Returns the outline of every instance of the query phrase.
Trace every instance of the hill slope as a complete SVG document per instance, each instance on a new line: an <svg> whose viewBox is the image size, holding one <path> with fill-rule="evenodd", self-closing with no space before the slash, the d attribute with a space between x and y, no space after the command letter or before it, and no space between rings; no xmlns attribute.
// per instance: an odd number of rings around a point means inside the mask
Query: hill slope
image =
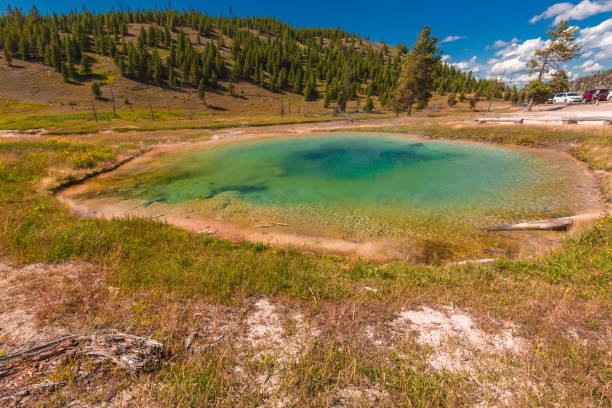
<svg viewBox="0 0 612 408"><path fill-rule="evenodd" d="M582 91L595 88L612 88L612 68L610 70L594 74L581 77L570 81L570 89L573 91Z"/></svg>
<svg viewBox="0 0 612 408"><path fill-rule="evenodd" d="M146 105L184 104L188 110L201 105L203 99L214 107L216 96L225 95L241 109L248 109L249 103L238 103L252 96L262 97L257 103L265 104L283 94L289 104L293 96L310 101L320 100L326 107L336 105L343 111L347 102L373 97L383 106L390 100L407 47L401 43L396 47L376 43L339 29L315 28L295 28L272 18L236 18L214 17L192 10L183 12L158 10L96 14L87 12L42 16L34 9L27 14L9 8L7 14L0 18L0 46L7 64L3 64L3 97L45 103L64 103L70 106L89 105L90 83L96 81L102 84L103 97L127 100L141 98ZM477 92L487 96L493 88L493 81L476 78L444 63L437 67L436 89L442 92ZM280 111L280 101L274 104L274 111Z"/></svg>

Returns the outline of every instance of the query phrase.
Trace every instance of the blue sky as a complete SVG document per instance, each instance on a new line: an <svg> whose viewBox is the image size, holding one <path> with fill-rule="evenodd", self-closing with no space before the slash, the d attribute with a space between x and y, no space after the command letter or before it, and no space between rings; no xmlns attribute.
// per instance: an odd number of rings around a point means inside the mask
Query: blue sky
<svg viewBox="0 0 612 408"><path fill-rule="evenodd" d="M544 45L542 37L548 26L564 18L570 19L571 24L579 27L579 42L583 47L585 55L566 66L571 75L580 75L600 70L612 68L612 0L552 1L517 0L501 3L480 0L468 2L439 0L432 3L420 1L377 1L313 0L305 2L270 0L251 1L245 0L207 2L190 0L171 0L171 8L195 8L206 11L211 15L229 15L230 6L234 14L244 16L269 16L278 18L296 26L339 26L346 30L370 36L371 39L394 45L401 41L411 46L423 25L429 25L441 41L446 60L465 70L470 69L482 76L488 76L505 71L507 79L519 83L527 81L524 65L535 48ZM121 0L111 0L104 2L85 0L71 1L32 0L0 1L0 10L5 10L7 3L28 10L33 3L43 12L58 12L79 9L84 5L90 10L102 12L111 9L120 9ZM154 2L122 0L124 7L139 8L166 7L168 0Z"/></svg>

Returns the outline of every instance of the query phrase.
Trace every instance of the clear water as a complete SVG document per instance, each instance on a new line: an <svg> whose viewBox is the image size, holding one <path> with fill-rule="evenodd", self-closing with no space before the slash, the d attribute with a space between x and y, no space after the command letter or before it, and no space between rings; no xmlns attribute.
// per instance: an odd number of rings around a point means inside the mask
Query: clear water
<svg viewBox="0 0 612 408"><path fill-rule="evenodd" d="M479 144L421 140L404 136L372 134L364 135L352 134L249 141L186 148L155 155L99 179L78 195L77 199L127 201L146 210L194 212L204 218L221 217L246 225L264 220L291 224L293 233L320 235L352 240L377 239L421 240L444 239L465 241L466 229L479 241L482 227L545 217L572 215L598 206L588 178L576 163L562 155L550 152L537 152Z"/></svg>

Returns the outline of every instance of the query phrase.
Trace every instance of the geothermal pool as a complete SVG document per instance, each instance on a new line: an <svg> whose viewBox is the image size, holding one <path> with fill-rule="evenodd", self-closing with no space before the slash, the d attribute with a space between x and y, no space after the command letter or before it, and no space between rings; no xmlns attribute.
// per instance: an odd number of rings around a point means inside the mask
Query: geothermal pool
<svg viewBox="0 0 612 408"><path fill-rule="evenodd" d="M303 137L262 137L245 140L210 142L154 151L112 172L65 191L61 196L84 215L109 216L137 215L157 218L194 230L234 239L245 239L287 246L303 247L391 259L460 259L489 254L510 254L520 251L521 242L551 238L547 234L491 233L485 229L495 225L596 211L601 208L592 180L574 160L558 152L503 147L476 143L437 141L390 134L328 134Z"/></svg>

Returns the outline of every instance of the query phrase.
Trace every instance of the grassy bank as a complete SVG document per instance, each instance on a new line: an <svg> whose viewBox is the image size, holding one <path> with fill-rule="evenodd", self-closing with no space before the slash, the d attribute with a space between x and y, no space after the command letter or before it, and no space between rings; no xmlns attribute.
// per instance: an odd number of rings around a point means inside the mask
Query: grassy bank
<svg viewBox="0 0 612 408"><path fill-rule="evenodd" d="M36 320L43 326L60 326L73 333L112 328L161 340L169 356L155 372L133 377L119 371L95 378L96 388L66 373L67 383L46 405L59 407L67 398L86 401L93 406L127 390L134 395L133 405L204 406L269 406L275 404L301 406L461 406L478 404L508 406L609 406L611 399L610 317L612 310L612 218L602 219L565 241L563 249L536 260L500 261L491 264L435 267L396 263L379 265L363 260L347 260L332 256L320 256L253 243L234 243L199 234L193 234L166 224L144 219L111 220L74 217L40 185L51 185L103 165L110 166L127 152L118 145L80 144L56 139L42 142L0 142L0 250L3 257L19 263L43 262L42 272L12 280L15 292L35 297ZM470 351L469 364L458 370L437 370L429 361L441 350L421 343L411 330L401 331L394 321L401 311L419 310L423 305L438 309L445 305L468 314L484 334L493 335L507 327L526 344L522 353ZM427 125L390 130L422 133L435 138L462 138L528 145L574 144L572 149L594 167L610 169L609 135L493 127L446 128L441 126ZM282 332L273 348L255 342L249 335L253 315L267 318L271 332ZM88 266L75 276L63 277L44 268L76 261ZM104 154L92 162L74 163L69 150L82 148L93 154ZM185 351L185 339L198 329L197 348ZM257 304L263 297L274 306L274 313Z"/></svg>
<svg viewBox="0 0 612 408"><path fill-rule="evenodd" d="M198 110L152 109L119 109L115 112L106 110L89 111L61 112L49 112L50 108L46 105L15 102L4 104L0 100L0 130L30 131L35 130L43 131L49 135L61 135L97 133L106 129L118 132L192 129L218 129L242 126L258 126L323 122L338 120L344 120L344 115L335 117L329 109L313 113L272 114L268 112L219 112L213 108L202 107ZM391 113L354 113L353 118L358 119L391 117Z"/></svg>

